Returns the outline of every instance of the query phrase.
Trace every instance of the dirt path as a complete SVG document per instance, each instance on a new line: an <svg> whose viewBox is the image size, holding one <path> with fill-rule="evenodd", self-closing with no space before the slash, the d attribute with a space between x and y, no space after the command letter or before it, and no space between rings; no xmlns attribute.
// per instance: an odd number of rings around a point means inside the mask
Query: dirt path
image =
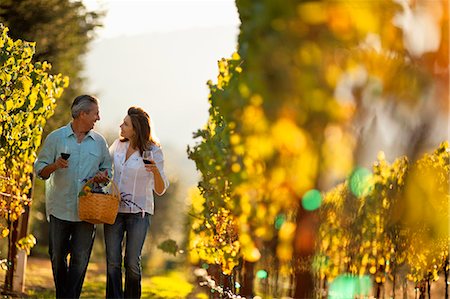
<svg viewBox="0 0 450 299"><path fill-rule="evenodd" d="M142 280L142 298L150 299L153 298L168 298L172 299L187 298L207 298L208 296L204 294L202 290L196 283L194 289L192 284L188 282L182 271L167 273L163 275L149 276L145 275ZM25 283L25 293L24 298L54 299L55 295L51 264L48 258L32 258L28 258L27 265ZM91 261L89 264L81 295L81 299L104 298L106 286L106 266L104 262L97 262Z"/></svg>
<svg viewBox="0 0 450 299"><path fill-rule="evenodd" d="M27 260L27 265L25 281L25 293L31 291L54 290L54 285L53 278L50 260L47 258L43 258L29 257ZM85 281L94 282L102 282L106 283L106 279L105 275L106 271L104 263L100 263L90 262L88 268Z"/></svg>
<svg viewBox="0 0 450 299"><path fill-rule="evenodd" d="M27 260L27 264L25 282L25 292L29 289L54 289L53 279L50 260L43 258L37 258L29 257Z"/></svg>

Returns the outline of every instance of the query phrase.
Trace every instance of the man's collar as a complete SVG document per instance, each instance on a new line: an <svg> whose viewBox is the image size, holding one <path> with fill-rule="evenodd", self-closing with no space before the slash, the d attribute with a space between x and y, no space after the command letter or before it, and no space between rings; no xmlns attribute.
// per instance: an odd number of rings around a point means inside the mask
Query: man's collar
<svg viewBox="0 0 450 299"><path fill-rule="evenodd" d="M72 122L69 122L66 126L66 127L64 135L66 137L68 137L72 135L76 136L75 132L73 130L72 126ZM91 132L94 130L89 130L85 135L85 137L90 137L94 139L94 138Z"/></svg>
<svg viewBox="0 0 450 299"><path fill-rule="evenodd" d="M72 122L70 122L65 126L64 135L66 137L68 137L72 135L76 135L75 134L72 127Z"/></svg>

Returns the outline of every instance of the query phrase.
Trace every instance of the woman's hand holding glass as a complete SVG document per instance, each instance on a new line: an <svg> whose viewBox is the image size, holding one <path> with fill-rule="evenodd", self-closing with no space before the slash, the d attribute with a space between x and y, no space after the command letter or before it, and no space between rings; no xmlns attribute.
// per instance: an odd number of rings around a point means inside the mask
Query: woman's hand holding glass
<svg viewBox="0 0 450 299"><path fill-rule="evenodd" d="M155 161L154 162L153 152L150 150L146 150L148 151L143 151L142 156L145 167L147 172L152 172L157 171L157 167Z"/></svg>

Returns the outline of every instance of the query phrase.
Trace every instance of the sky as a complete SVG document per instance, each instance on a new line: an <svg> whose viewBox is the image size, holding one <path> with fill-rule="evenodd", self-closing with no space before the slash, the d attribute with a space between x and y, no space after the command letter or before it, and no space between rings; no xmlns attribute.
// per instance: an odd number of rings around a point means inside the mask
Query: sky
<svg viewBox="0 0 450 299"><path fill-rule="evenodd" d="M151 32L167 32L175 30L180 30L199 27L214 27L220 25L237 26L239 23L238 15L234 1L230 0L139 0L84 0L83 2L89 10L103 10L108 11L103 22L104 28L99 31L99 39L117 37L123 35L134 35Z"/></svg>
<svg viewBox="0 0 450 299"><path fill-rule="evenodd" d="M86 56L85 65L86 88L106 103L98 126L103 130L119 127L127 106L134 105L146 106L153 111L148 111L153 118L156 132L159 138L178 145L188 142L183 130L188 128L194 131L200 127L199 118L203 118L202 123L206 122L208 105L207 98L209 93L205 83L211 78L214 82L217 75L217 61L224 57L230 57L237 47L236 42L238 33L239 19L236 7L232 0L204 0L200 1L184 0L166 0L162 1L148 0L83 0L89 10L105 10L106 14L103 20L103 28L98 29L96 38ZM164 135L165 128L160 123L172 118L184 121L180 134L174 133L174 127L178 127L177 123L172 121L169 137ZM191 119L185 119L186 115L191 115ZM179 72L186 72L181 78ZM197 62L192 66L193 57ZM154 99L164 99L163 103ZM186 87L186 81L191 81Z"/></svg>
<svg viewBox="0 0 450 299"><path fill-rule="evenodd" d="M106 14L103 20L103 27L97 31L97 36L85 58L86 91L96 95L100 101L100 119L95 128L106 136L118 136L119 126L129 106L140 106L150 114L154 127L154 131L169 155L169 164L186 164L187 158L186 151L187 145L194 145L193 133L205 125L208 117L208 89L206 83L210 79L215 82L218 74L217 61L223 58L228 58L236 51L240 20L234 1L228 0L204 0L200 1L184 0L166 0L162 1L146 0L83 0L88 10L105 10Z"/></svg>

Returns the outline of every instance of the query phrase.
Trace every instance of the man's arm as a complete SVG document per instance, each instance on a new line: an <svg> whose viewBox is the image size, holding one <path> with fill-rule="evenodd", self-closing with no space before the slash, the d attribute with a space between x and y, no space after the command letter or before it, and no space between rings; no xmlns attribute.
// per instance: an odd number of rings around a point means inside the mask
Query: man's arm
<svg viewBox="0 0 450 299"><path fill-rule="evenodd" d="M68 161L66 161L60 157L55 160L56 154L55 155L56 148L55 144L54 135L51 133L45 140L37 158L34 165L35 171L40 178L45 180L48 179L53 172L60 168L68 168Z"/></svg>
<svg viewBox="0 0 450 299"><path fill-rule="evenodd" d="M52 173L58 169L63 168L67 168L68 166L68 161L60 157L55 161L55 162L44 167L38 174L44 180L49 178Z"/></svg>

